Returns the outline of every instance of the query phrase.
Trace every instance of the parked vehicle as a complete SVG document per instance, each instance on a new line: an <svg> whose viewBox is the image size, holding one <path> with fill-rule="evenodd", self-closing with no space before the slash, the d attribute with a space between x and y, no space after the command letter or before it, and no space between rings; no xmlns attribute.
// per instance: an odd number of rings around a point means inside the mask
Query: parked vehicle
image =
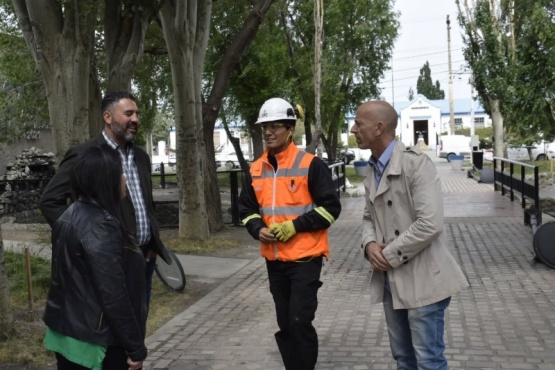
<svg viewBox="0 0 555 370"><path fill-rule="evenodd" d="M353 150L340 148L341 149L337 149L337 151L336 160L340 160L344 161L345 164L349 164L354 160L356 156ZM326 152L322 153L322 159L327 159L328 157Z"/></svg>
<svg viewBox="0 0 555 370"><path fill-rule="evenodd" d="M165 173L175 173L176 169L176 163L164 163L164 169ZM152 163L152 172L155 173L160 173L161 171L161 164L159 163Z"/></svg>
<svg viewBox="0 0 555 370"><path fill-rule="evenodd" d="M220 153L216 153L215 157L216 161L216 165L218 170L229 170L240 167L240 162L239 164L238 158L234 149L229 149Z"/></svg>
<svg viewBox="0 0 555 370"><path fill-rule="evenodd" d="M531 159L538 161L548 159L555 159L555 142L547 143L542 142L539 144L535 144L530 146L531 152ZM507 147L507 155L508 159L512 160L521 161L526 161L530 160L530 156L528 151L529 147L525 146L517 147ZM493 149L485 149L483 159L487 161L493 161Z"/></svg>
<svg viewBox="0 0 555 370"><path fill-rule="evenodd" d="M471 152L471 137L462 135L444 135L439 137L439 143L436 148L437 156L440 158L446 158L449 162L451 161L450 157L457 155L470 156Z"/></svg>
<svg viewBox="0 0 555 370"><path fill-rule="evenodd" d="M339 159L341 159L346 163L344 164L349 164L354 160L356 156L354 151L350 149L340 149L339 152Z"/></svg>

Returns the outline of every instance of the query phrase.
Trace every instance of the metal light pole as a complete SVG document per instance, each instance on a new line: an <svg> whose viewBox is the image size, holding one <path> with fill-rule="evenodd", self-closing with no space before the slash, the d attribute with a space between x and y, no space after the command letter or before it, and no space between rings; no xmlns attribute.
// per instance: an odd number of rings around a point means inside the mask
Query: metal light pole
<svg viewBox="0 0 555 370"><path fill-rule="evenodd" d="M452 135L456 133L455 132L454 110L453 93L453 83L451 61L450 38L450 23L449 16L448 14L446 22L447 26L448 50L448 65L449 81L448 79L449 87L449 97L450 119L449 126L450 132L448 133Z"/></svg>

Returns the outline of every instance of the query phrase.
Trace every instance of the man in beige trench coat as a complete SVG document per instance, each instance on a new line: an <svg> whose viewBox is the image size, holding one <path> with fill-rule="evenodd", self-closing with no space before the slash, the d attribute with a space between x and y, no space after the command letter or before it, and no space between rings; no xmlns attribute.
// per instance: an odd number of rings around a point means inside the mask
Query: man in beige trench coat
<svg viewBox="0 0 555 370"><path fill-rule="evenodd" d="M391 105L383 101L370 101L363 104L357 109L355 123L351 130L360 149L371 149L370 170L364 182L366 203L363 216L362 249L369 262L372 274L370 285L372 303L383 302L392 355L397 362L397 369L410 370L447 369L447 361L444 355L444 315L452 296L468 286L467 280L448 249L444 227L443 202L440 182L434 165L429 157L416 148L408 148L394 138L397 124L397 113Z"/></svg>

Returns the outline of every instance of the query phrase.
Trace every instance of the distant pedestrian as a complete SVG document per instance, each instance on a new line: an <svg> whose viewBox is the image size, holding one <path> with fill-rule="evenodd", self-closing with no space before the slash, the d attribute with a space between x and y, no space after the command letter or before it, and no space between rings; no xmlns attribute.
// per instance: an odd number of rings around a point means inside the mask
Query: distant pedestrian
<svg viewBox="0 0 555 370"><path fill-rule="evenodd" d="M447 369L447 360L444 354L444 315L452 296L468 286L467 280L448 249L444 226L443 202L439 178L433 162L426 154L415 148L407 148L395 139L397 113L391 105L383 101L370 101L357 108L355 123L351 130L360 149L371 149L370 170L364 182L366 203L363 218L361 247L365 257L369 260L372 274L369 287L372 303L383 302L392 354L397 363L397 369L410 370Z"/></svg>
<svg viewBox="0 0 555 370"><path fill-rule="evenodd" d="M250 234L261 242L261 254L266 260L270 289L274 300L279 331L274 335L286 370L314 370L318 354L318 336L312 323L318 305L317 293L322 284L320 277L323 261L329 254L327 230L340 215L341 205L328 168L322 160L297 148L292 141L297 116L293 107L285 99L273 98L266 101L261 108L257 124L261 124L266 150L259 159L254 162L245 177L240 197L240 215Z"/></svg>
<svg viewBox="0 0 555 370"><path fill-rule="evenodd" d="M73 167L70 177L71 186L75 201L66 209L54 224L52 234L52 277L43 319L47 327L45 339L46 348L56 353L58 369L69 370L95 369L114 370L140 369L148 353L144 343L147 317L145 269L145 260L133 237L126 228L121 219L119 205L126 193L126 183L119 154L105 144L101 147L91 147L85 150Z"/></svg>

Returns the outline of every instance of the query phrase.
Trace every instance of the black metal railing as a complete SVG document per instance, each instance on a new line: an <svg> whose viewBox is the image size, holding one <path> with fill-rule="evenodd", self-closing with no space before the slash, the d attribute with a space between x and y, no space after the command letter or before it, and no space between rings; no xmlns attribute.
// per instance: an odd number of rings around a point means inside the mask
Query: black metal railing
<svg viewBox="0 0 555 370"><path fill-rule="evenodd" d="M223 170L217 170L217 174L229 174L228 182L231 208L230 209L232 226L241 226L241 222L239 214L239 205L240 179L242 179L243 170L239 168L235 169ZM339 197L341 191L346 192L346 179L345 164L342 160L335 162L330 162L327 164ZM168 186L175 186L175 182L168 181L167 176L175 176L175 173L169 174L166 173L166 163L155 164L157 171L153 171L153 176L160 177L160 186L164 189Z"/></svg>
<svg viewBox="0 0 555 370"><path fill-rule="evenodd" d="M514 201L515 193L521 193L521 202L522 208L526 208L526 199L533 201L535 209L539 210L540 206L539 191L539 170L538 166L507 159L500 157L493 157L494 179L494 191L500 190L502 195L505 195L508 190L511 201ZM526 173L526 169L532 169L534 174L533 183L526 181L525 177ZM515 167L519 169L515 172ZM508 165L508 172L506 171Z"/></svg>
<svg viewBox="0 0 555 370"><path fill-rule="evenodd" d="M152 175L154 177L160 177L160 186L163 190L167 187L174 187L177 185L176 181L169 181L167 177L172 175L172 179L176 175L175 172L170 174L166 173L167 169L175 168L175 163L166 163L162 162L158 164L152 164L153 168Z"/></svg>
<svg viewBox="0 0 555 370"><path fill-rule="evenodd" d="M328 165L337 193L339 198L341 191L346 192L346 182L345 161L338 161L336 162L329 162Z"/></svg>

